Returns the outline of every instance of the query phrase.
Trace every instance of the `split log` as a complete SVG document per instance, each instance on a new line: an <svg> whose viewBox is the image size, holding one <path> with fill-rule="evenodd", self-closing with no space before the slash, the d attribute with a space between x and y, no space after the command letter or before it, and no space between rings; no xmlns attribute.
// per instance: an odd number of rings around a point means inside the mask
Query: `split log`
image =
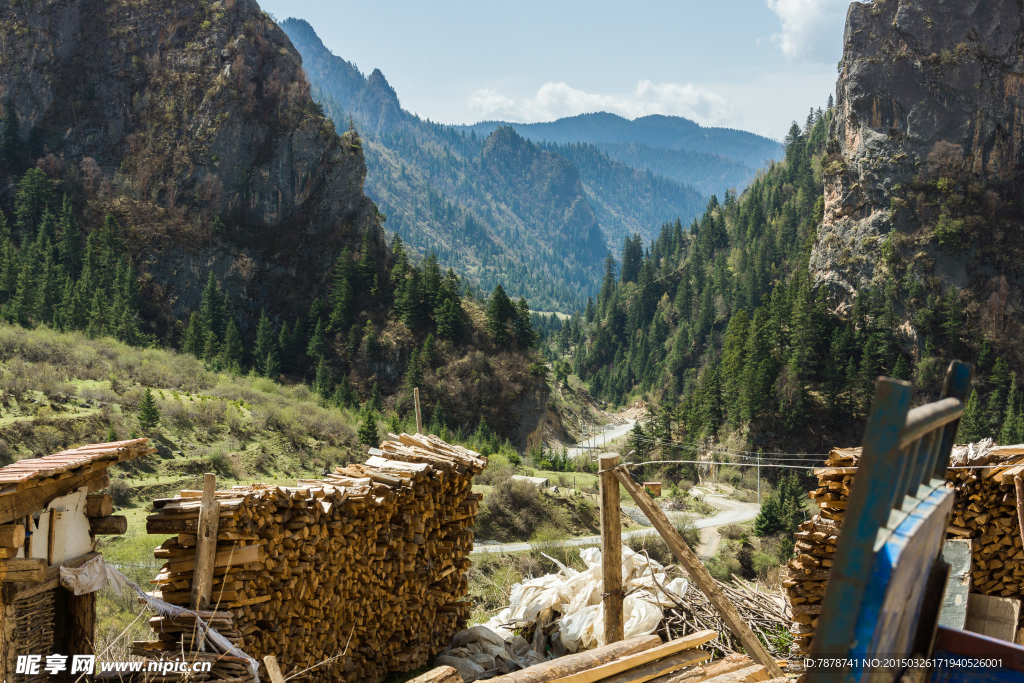
<svg viewBox="0 0 1024 683"><path fill-rule="evenodd" d="M463 680L457 670L450 666L442 666L434 669L406 682L409 683L463 683Z"/></svg>
<svg viewBox="0 0 1024 683"><path fill-rule="evenodd" d="M716 638L718 633L711 630L704 630L635 654L621 657L609 663L555 679L560 683L592 683L641 666L685 651L694 649ZM661 675L671 672L666 670L657 675Z"/></svg>

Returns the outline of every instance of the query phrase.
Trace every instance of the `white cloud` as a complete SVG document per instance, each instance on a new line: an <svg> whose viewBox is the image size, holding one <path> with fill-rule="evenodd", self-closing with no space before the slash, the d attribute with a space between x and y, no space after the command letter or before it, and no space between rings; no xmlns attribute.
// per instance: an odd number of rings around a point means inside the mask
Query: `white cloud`
<svg viewBox="0 0 1024 683"><path fill-rule="evenodd" d="M849 0L764 0L769 9L779 17L782 31L772 36L787 57L823 61L829 60L835 51L837 27L841 30Z"/></svg>
<svg viewBox="0 0 1024 683"><path fill-rule="evenodd" d="M515 101L494 90L488 89L477 90L469 99L468 106L484 119L502 119L525 123L549 121L568 116L601 111L619 114L630 119L655 114L682 116L706 125L726 123L734 118L732 104L714 92L692 84L658 83L642 79L630 95L610 95L585 92L563 83L548 82L541 86L533 98Z"/></svg>

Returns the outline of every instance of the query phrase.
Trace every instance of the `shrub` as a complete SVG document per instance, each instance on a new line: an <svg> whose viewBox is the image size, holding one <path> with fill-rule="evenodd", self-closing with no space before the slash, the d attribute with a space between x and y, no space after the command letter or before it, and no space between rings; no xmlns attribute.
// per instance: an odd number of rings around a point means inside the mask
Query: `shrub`
<svg viewBox="0 0 1024 683"><path fill-rule="evenodd" d="M731 540L739 540L745 537L747 533L742 527L737 524L730 524L720 528L719 532L722 537Z"/></svg>
<svg viewBox="0 0 1024 683"><path fill-rule="evenodd" d="M495 486L484 502L477 521L481 538L504 541L523 540L530 538L539 525L549 517L542 502L538 489L527 482L508 479Z"/></svg>
<svg viewBox="0 0 1024 683"><path fill-rule="evenodd" d="M209 467L220 476L233 478L237 478L237 471L235 463L222 451L216 451L208 457Z"/></svg>
<svg viewBox="0 0 1024 683"><path fill-rule="evenodd" d="M124 479L117 478L111 481L110 485L107 487L106 491L112 498L115 504L122 507L130 505L132 497L132 489Z"/></svg>

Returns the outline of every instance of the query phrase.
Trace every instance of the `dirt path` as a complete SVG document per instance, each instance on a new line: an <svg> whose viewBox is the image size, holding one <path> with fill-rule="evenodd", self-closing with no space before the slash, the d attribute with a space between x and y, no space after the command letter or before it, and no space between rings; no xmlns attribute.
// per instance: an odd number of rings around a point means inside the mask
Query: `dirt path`
<svg viewBox="0 0 1024 683"><path fill-rule="evenodd" d="M748 521L754 518L761 507L755 503L744 503L715 495L707 495L707 502L721 510L718 514L694 520L695 527L702 529L702 541L698 551L699 557L712 557L720 541L718 533L714 529L721 526ZM487 552L504 553L526 551L530 549L530 542L485 545L477 544L471 552L475 554ZM601 538L597 535L569 539L564 542L569 545L599 545ZM624 533L623 538L635 535L657 534L657 530L652 527L645 528ZM713 541L710 537L705 541L705 534L709 532L713 535ZM704 546L711 541L709 553Z"/></svg>

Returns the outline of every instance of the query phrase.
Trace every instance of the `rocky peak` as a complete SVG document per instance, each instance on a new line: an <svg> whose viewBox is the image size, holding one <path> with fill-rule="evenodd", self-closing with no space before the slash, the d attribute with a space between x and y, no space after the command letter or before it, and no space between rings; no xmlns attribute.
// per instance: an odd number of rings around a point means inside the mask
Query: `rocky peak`
<svg viewBox="0 0 1024 683"><path fill-rule="evenodd" d="M809 266L816 280L842 297L857 289L897 277L939 294L953 284L984 306L994 278L1009 277L1012 287L1021 255L1021 218L1011 207L1017 202L1024 159L1024 17L1019 0L990 0L982 2L950 2L942 0L878 0L850 5L827 156L824 160L825 210Z"/></svg>
<svg viewBox="0 0 1024 683"><path fill-rule="evenodd" d="M112 211L131 234L130 248L141 269L152 275L148 291L165 314L179 315L196 307L209 271L213 271L231 298L258 310L307 305L312 296L324 293L333 256L365 230L379 230L377 212L362 190L366 170L358 139L339 136L311 98L299 56L286 35L253 0L221 0L209 3L131 3L120 0L69 0L57 3L9 3L0 8L0 18L8 28L4 58L0 66L0 101L15 110L22 132L39 156L53 155L63 170L57 179L83 210L99 215Z"/></svg>

